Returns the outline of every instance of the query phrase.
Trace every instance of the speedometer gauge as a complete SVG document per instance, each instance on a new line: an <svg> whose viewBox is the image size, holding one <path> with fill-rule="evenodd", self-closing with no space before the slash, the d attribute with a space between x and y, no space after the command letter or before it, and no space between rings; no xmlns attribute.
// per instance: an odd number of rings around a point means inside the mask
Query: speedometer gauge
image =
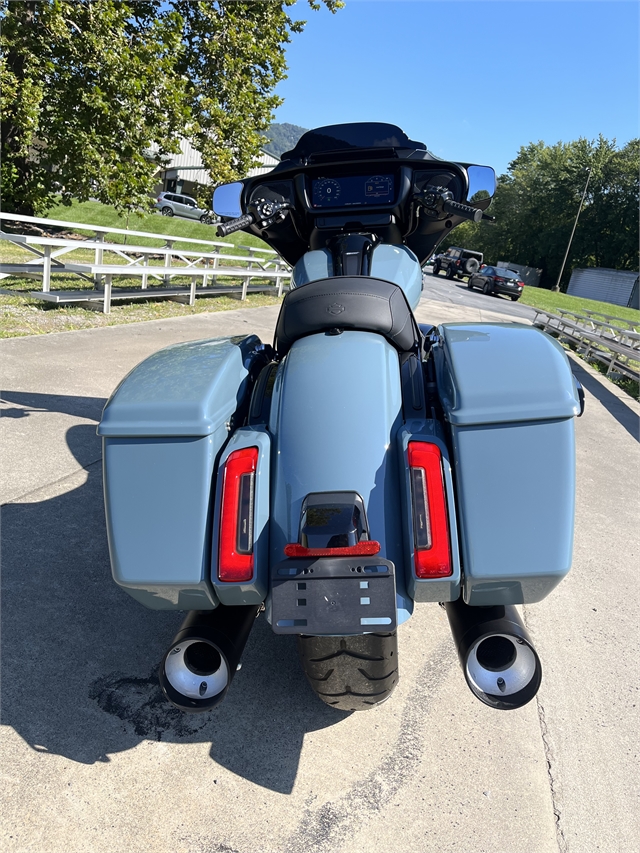
<svg viewBox="0 0 640 853"><path fill-rule="evenodd" d="M315 205L330 205L334 203L338 203L340 196L341 189L340 184L337 180L327 178L314 183L313 192L313 201Z"/></svg>

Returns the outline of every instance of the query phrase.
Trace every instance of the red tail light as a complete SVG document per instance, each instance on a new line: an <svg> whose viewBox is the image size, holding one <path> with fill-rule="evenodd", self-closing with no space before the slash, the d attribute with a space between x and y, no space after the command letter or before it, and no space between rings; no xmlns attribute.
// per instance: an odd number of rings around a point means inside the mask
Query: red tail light
<svg viewBox="0 0 640 853"><path fill-rule="evenodd" d="M410 442L408 446L408 460L410 469L414 538L414 558L416 577L424 579L450 576L452 572L449 543L448 522L440 449L435 445L425 442Z"/></svg>
<svg viewBox="0 0 640 853"><path fill-rule="evenodd" d="M505 281L505 279L501 277L497 276L494 276L494 281L504 283Z"/></svg>
<svg viewBox="0 0 640 853"><path fill-rule="evenodd" d="M307 558L305 557L372 556L378 554L381 548L380 543L374 540L365 540L351 546L331 548L307 548L297 543L292 543L285 545L284 552L287 557Z"/></svg>
<svg viewBox="0 0 640 853"><path fill-rule="evenodd" d="M259 451L257 447L250 447L232 452L226 460L223 479L220 526L220 535L218 573L221 581L231 582L250 581L253 575L253 522L255 487L255 475Z"/></svg>

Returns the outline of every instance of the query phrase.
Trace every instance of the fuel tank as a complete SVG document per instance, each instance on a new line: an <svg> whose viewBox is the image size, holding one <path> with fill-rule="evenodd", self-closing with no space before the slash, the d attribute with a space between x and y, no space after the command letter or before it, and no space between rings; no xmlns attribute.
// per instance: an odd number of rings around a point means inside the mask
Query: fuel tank
<svg viewBox="0 0 640 853"><path fill-rule="evenodd" d="M402 288L412 310L415 310L420 300L422 291L422 272L418 259L414 253L405 246L378 244L373 251L370 273L372 277L392 282ZM307 252L296 264L293 271L291 283L292 288L299 287L316 280L328 278L334 275L332 256L328 249L320 249Z"/></svg>

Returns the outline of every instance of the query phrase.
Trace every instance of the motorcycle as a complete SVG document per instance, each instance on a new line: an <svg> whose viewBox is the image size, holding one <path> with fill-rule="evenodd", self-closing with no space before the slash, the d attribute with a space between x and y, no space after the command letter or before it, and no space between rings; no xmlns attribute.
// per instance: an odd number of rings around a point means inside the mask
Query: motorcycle
<svg viewBox="0 0 640 853"><path fill-rule="evenodd" d="M445 608L466 681L476 698L497 709L519 708L534 697L542 680L541 663L515 606L543 600L565 576L571 565L574 506L574 417L582 413L583 396L560 345L536 328L516 323L446 323L437 327L417 324L413 313L422 295L422 266L446 234L460 222L485 218L495 190L495 174L490 167L442 161L394 125L362 122L309 130L271 172L216 188L213 203L222 237L241 229L260 237L293 266L290 290L283 299L272 346L254 335L189 342L165 348L139 364L121 383L107 403L97 432L103 437L106 518L113 577L120 586L146 607L189 611L160 667L160 682L167 699L185 712L209 711L226 696L257 616L262 612L276 634L296 634L301 663L312 689L322 701L340 710L366 710L389 698L398 681L398 627L410 618L416 603L439 603Z"/></svg>

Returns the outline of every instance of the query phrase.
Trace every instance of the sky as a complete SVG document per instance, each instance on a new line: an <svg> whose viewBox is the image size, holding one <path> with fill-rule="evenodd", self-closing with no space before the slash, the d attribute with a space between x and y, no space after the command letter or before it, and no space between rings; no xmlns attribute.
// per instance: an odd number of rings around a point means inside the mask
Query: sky
<svg viewBox="0 0 640 853"><path fill-rule="evenodd" d="M412 139L421 140L435 155L451 160L489 164L503 174L521 146L540 140L548 144L584 137L595 140L600 133L621 145L639 135L639 50L640 4L633 0L497 0L346 0L347 6L333 15L324 8L314 13L300 0L289 12L308 23L287 48L288 78L275 90L285 101L275 115L275 122L287 122L308 128L337 123L363 121L384 121L399 125Z"/></svg>

